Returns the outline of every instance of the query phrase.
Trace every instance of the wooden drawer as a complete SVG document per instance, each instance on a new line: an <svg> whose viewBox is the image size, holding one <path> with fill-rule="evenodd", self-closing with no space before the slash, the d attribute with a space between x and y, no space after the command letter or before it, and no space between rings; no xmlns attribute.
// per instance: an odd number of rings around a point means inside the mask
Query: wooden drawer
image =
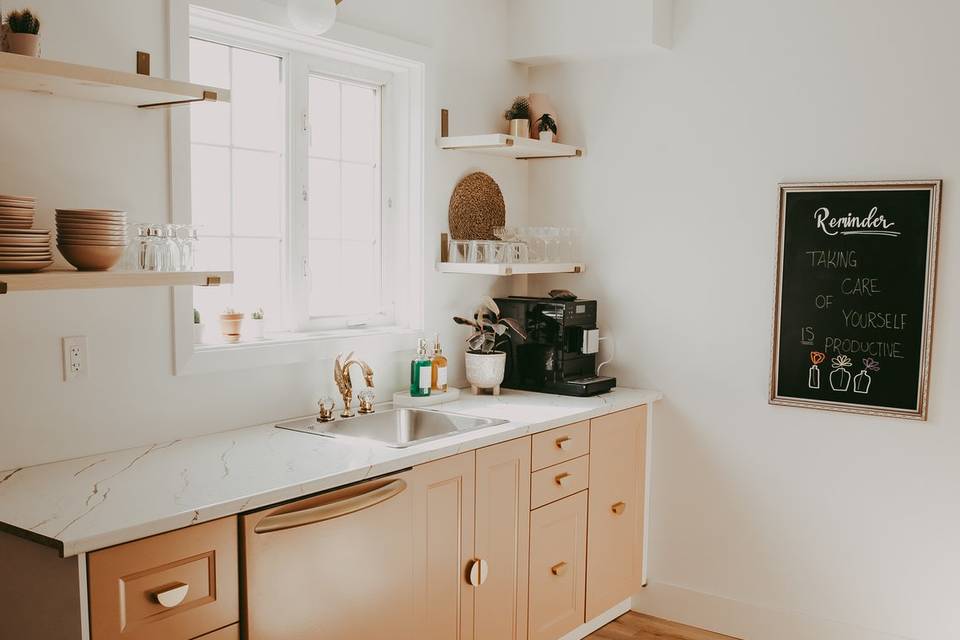
<svg viewBox="0 0 960 640"><path fill-rule="evenodd" d="M534 472L531 477L531 507L535 509L581 491L588 488L589 476L589 455L587 455Z"/></svg>
<svg viewBox="0 0 960 640"><path fill-rule="evenodd" d="M589 421L584 421L533 435L532 440L532 470L537 470L576 458L589 453Z"/></svg>
<svg viewBox="0 0 960 640"><path fill-rule="evenodd" d="M202 636L195 640L240 640L240 633L239 624L235 624Z"/></svg>
<svg viewBox="0 0 960 640"><path fill-rule="evenodd" d="M88 567L91 640L189 640L239 621L237 519L230 517L117 546L89 554Z"/></svg>
<svg viewBox="0 0 960 640"><path fill-rule="evenodd" d="M529 640L555 640L584 623L587 510L587 491L576 494L532 511L530 526L529 619Z"/></svg>

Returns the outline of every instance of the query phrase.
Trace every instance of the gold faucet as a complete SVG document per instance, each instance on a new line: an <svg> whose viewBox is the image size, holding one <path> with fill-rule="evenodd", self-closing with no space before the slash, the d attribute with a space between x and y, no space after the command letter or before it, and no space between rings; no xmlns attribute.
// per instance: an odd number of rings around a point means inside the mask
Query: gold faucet
<svg viewBox="0 0 960 640"><path fill-rule="evenodd" d="M351 408L353 391L349 368L354 365L360 365L366 385L370 389L374 388L373 377L373 370L367 363L361 360L353 359L353 351L346 357L346 362L342 364L342 354L338 354L334 366L334 378L344 402L344 409L340 415L344 418L352 417L354 414ZM365 414L374 413L372 397L361 393L359 413Z"/></svg>

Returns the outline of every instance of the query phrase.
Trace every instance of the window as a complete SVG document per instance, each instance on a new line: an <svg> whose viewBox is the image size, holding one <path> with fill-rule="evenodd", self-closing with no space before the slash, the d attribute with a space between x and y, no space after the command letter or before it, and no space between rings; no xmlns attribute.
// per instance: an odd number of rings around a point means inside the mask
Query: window
<svg viewBox="0 0 960 640"><path fill-rule="evenodd" d="M235 285L196 291L193 303L204 318L214 319L227 307L247 314L262 307L268 332L321 330L394 324L397 250L384 241L385 180L384 149L389 149L384 102L391 76L380 71L312 56L193 36L190 41L190 80L194 82L231 89L231 103L199 103L191 106L191 218L202 234L199 268L235 270ZM217 342L215 326L205 340Z"/></svg>

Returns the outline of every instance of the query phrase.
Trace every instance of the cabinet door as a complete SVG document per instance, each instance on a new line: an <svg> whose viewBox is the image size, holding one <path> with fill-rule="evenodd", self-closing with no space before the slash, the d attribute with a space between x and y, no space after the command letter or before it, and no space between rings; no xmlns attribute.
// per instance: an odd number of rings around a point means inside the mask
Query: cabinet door
<svg viewBox="0 0 960 640"><path fill-rule="evenodd" d="M475 454L470 452L417 466L414 470L413 515L415 524L414 573L415 610L418 632L415 637L434 640L471 640L473 636L473 589L467 581L468 566L473 563L474 554ZM380 535L390 535L387 527Z"/></svg>
<svg viewBox="0 0 960 640"><path fill-rule="evenodd" d="M481 449L476 452L476 557L485 563L485 581L475 589L475 640L525 640L527 636L527 613L531 447L530 438L521 438Z"/></svg>
<svg viewBox="0 0 960 640"><path fill-rule="evenodd" d="M642 579L645 460L647 407L643 406L594 419L591 424L591 462L590 466L586 619L592 619L640 590Z"/></svg>
<svg viewBox="0 0 960 640"><path fill-rule="evenodd" d="M583 491L535 510L531 514L529 598L529 640L555 640L584 623L584 603L587 517L587 492Z"/></svg>

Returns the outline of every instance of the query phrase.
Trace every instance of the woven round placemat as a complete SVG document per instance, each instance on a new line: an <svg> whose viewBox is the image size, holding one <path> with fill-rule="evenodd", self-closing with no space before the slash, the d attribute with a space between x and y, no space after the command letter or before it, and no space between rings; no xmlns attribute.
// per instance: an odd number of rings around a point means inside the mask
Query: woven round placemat
<svg viewBox="0 0 960 640"><path fill-rule="evenodd" d="M449 202L448 220L451 237L456 240L495 239L493 232L494 227L505 225L505 204L502 193L497 183L488 174L481 172L475 172L464 177L454 189Z"/></svg>

